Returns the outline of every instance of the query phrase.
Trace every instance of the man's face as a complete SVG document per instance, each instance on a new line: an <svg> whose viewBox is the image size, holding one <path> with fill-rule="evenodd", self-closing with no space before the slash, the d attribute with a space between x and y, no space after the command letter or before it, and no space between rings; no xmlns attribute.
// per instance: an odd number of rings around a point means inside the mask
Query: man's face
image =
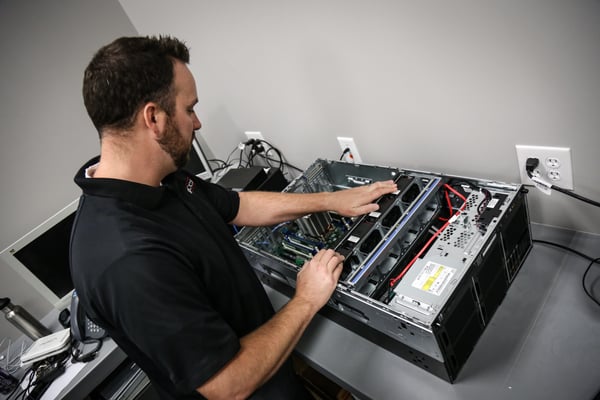
<svg viewBox="0 0 600 400"><path fill-rule="evenodd" d="M191 139L186 141L185 134L178 129L173 117L168 117L167 122L163 136L158 141L162 149L171 156L176 168L178 169L184 166L188 161L191 148ZM192 137L193 139L193 132Z"/></svg>
<svg viewBox="0 0 600 400"><path fill-rule="evenodd" d="M195 131L201 128L201 124L194 111L194 106L197 102L197 98L195 82L191 73L184 63L176 61L174 65L174 84L176 96L175 99L175 108L172 116L168 117L167 122L163 136L159 139L159 143L162 149L171 156L176 168L180 168L187 163L193 140Z"/></svg>

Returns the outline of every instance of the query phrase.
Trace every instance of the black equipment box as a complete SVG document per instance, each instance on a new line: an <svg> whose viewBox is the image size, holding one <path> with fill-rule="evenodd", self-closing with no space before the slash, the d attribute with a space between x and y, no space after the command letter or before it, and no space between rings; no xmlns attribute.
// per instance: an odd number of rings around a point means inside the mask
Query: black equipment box
<svg viewBox="0 0 600 400"><path fill-rule="evenodd" d="M216 183L228 189L236 191L248 191L252 190L267 191L282 191L289 183L285 178L280 168L270 168L265 173L265 168L260 166L254 166L245 168L235 168L228 171L224 176L219 179Z"/></svg>
<svg viewBox="0 0 600 400"><path fill-rule="evenodd" d="M521 185L396 168L318 160L285 188L285 192L311 192L334 191L391 179L397 183L398 191L378 198L379 210L360 217L346 218L331 212L317 213L271 227L244 227L236 237L246 256L263 283L289 296L294 295L296 275L303 264L322 248L332 248L345 256L344 269L335 292L321 313L349 329L445 380L454 381L506 293L532 246L525 188Z"/></svg>

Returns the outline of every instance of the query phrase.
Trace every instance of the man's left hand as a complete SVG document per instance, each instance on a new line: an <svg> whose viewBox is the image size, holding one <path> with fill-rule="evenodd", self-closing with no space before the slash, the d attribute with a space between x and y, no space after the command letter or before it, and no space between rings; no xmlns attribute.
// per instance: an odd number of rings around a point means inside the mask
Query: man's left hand
<svg viewBox="0 0 600 400"><path fill-rule="evenodd" d="M387 181L382 181L367 185L346 190L339 191L332 193L331 206L329 209L338 213L343 216L352 217L369 213L378 210L379 206L374 201L383 195L397 190L397 186L392 180Z"/></svg>

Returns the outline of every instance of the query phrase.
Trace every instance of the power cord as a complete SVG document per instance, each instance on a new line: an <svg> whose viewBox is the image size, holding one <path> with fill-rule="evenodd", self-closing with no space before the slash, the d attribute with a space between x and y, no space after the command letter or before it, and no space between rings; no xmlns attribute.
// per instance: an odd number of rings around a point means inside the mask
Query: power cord
<svg viewBox="0 0 600 400"><path fill-rule="evenodd" d="M266 145L266 143L263 139L251 139L244 143L246 149L250 149L247 159L247 163L246 167L253 166L254 162L254 158L261 154L266 153L266 149L263 145L263 141Z"/></svg>
<svg viewBox="0 0 600 400"><path fill-rule="evenodd" d="M235 164L235 161L239 161L239 165L241 168L254 166L256 161L261 161L269 167L279 169L290 178L294 178L290 170L303 172L303 170L287 162L282 152L276 147L269 142L263 139L249 139L248 141L240 143L229 155L226 161L218 160L213 160L221 163L219 170L225 169ZM239 150L239 156L235 159L231 159L232 155Z"/></svg>
<svg viewBox="0 0 600 400"><path fill-rule="evenodd" d="M341 161L348 161L354 163L355 163L354 157L349 147L346 147L340 156L339 160Z"/></svg>
<svg viewBox="0 0 600 400"><path fill-rule="evenodd" d="M600 202L587 198L576 193L563 188L552 184L544 180L539 177L534 175L534 170L538 167L539 163L539 158L527 158L525 166L526 171L529 178L537 184L548 190L552 189L584 202L595 206L600 208Z"/></svg>
<svg viewBox="0 0 600 400"><path fill-rule="evenodd" d="M71 350L72 362L81 362L85 363L90 361L96 357L101 348L103 343L102 339L87 339L80 341L74 339L72 343ZM84 352L86 345L93 345L92 349L88 350Z"/></svg>
<svg viewBox="0 0 600 400"><path fill-rule="evenodd" d="M41 398L50 385L56 378L64 373L66 369L66 364L69 359L69 352L64 352L59 354L34 363L24 374L15 388L6 398L8 400L36 400ZM27 380L26 388L22 388L22 383ZM22 389L20 392L16 391L20 388Z"/></svg>
<svg viewBox="0 0 600 400"><path fill-rule="evenodd" d="M586 269L583 275L582 280L582 284L585 294L594 302L600 307L600 300L594 297L590 290L589 291L586 285L586 279L589 272L593 264L600 264L600 257L594 258L578 251L567 246L552 242L543 240L535 240L535 239L531 242L557 247L575 254L580 257L590 261L590 263Z"/></svg>
<svg viewBox="0 0 600 400"><path fill-rule="evenodd" d="M346 147L343 151L341 155L340 156L339 160L341 161L344 160L345 155L351 152L351 149L348 147ZM352 157L351 153L350 156L351 157Z"/></svg>
<svg viewBox="0 0 600 400"><path fill-rule="evenodd" d="M33 378L33 373L32 368L28 368L23 375L18 381L11 391L7 394L6 399L10 400L17 391L21 386L24 380L29 376L29 379L32 380Z"/></svg>
<svg viewBox="0 0 600 400"><path fill-rule="evenodd" d="M217 163L217 166L212 168L213 172L216 172L227 168L228 166L225 160L218 159L214 158L216 159L209 159L208 162L211 163Z"/></svg>

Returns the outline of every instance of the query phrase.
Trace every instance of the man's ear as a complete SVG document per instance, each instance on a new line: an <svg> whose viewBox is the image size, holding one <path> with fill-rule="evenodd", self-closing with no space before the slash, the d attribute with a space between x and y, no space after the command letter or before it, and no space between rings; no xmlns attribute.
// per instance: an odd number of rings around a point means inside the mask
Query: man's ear
<svg viewBox="0 0 600 400"><path fill-rule="evenodd" d="M153 131L155 135L160 135L164 129L166 121L166 114L156 103L150 102L143 107L142 112L142 116L145 126L149 129Z"/></svg>

